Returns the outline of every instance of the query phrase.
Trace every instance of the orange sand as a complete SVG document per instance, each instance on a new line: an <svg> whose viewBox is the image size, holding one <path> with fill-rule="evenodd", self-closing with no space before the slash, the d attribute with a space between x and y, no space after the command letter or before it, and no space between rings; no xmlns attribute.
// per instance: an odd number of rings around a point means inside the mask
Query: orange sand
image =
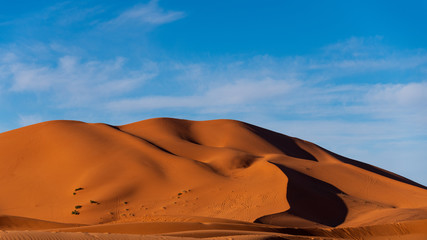
<svg viewBox="0 0 427 240"><path fill-rule="evenodd" d="M382 169L337 155L314 144L242 122L230 120L194 121L160 118L119 126L68 121L50 121L14 130L0 134L0 183L2 190L0 201L0 239L146 239L205 238L266 239L273 237L294 239L427 239L427 192L426 187Z"/></svg>

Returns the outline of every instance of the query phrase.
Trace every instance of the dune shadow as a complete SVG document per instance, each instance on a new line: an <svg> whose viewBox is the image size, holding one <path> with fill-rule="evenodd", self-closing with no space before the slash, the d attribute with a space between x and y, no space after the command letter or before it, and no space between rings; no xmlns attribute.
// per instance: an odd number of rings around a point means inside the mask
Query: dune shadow
<svg viewBox="0 0 427 240"><path fill-rule="evenodd" d="M288 177L287 194L287 198L290 208L288 211L265 216L259 218L254 222L263 223L267 223L275 225L284 225L284 217L291 215L320 224L332 227L338 226L344 222L349 210L338 194L346 194L330 184L314 178L277 163L269 162L276 166Z"/></svg>
<svg viewBox="0 0 427 240"><path fill-rule="evenodd" d="M246 123L248 128L253 132L278 149L286 155L291 157L303 159L307 160L318 161L314 156L297 145L292 137L272 131L270 130Z"/></svg>
<svg viewBox="0 0 427 240"><path fill-rule="evenodd" d="M175 153L173 153L170 151L142 137L126 131L122 130L120 127L107 124L106 125L116 130L128 135L145 142L151 145L161 151L172 155L177 156Z"/></svg>

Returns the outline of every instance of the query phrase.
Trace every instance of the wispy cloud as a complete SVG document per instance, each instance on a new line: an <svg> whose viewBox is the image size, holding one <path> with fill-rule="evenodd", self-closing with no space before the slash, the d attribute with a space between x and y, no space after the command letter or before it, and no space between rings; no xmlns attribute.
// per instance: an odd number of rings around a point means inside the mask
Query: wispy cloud
<svg viewBox="0 0 427 240"><path fill-rule="evenodd" d="M329 45L323 48L321 53L310 57L308 59L302 58L301 62L306 71L316 71L320 72L328 71L331 77L337 77L347 75L353 75L385 71L392 71L392 72L409 70L418 72L425 68L427 64L427 53L426 49L411 50L400 49L398 50L383 44L382 37L376 36L377 37L359 38L354 37L344 41ZM383 79L386 81L390 81L390 79Z"/></svg>
<svg viewBox="0 0 427 240"><path fill-rule="evenodd" d="M147 80L154 77L157 73L149 67L148 68L142 64L139 69L135 70L131 69L126 66L126 59L119 57L113 60L99 61L82 60L74 56L62 56L53 64L46 64L28 63L10 53L8 57L3 57L1 63L1 75L10 82L9 90L12 92L44 92L47 98L55 101L55 106L70 107L80 106L81 107L87 107L109 97L119 96L129 92L142 85Z"/></svg>
<svg viewBox="0 0 427 240"><path fill-rule="evenodd" d="M365 104L369 107L366 111L370 111L370 115L375 118L386 119L399 119L400 121L413 122L420 126L424 126L424 130L427 130L426 122L427 124L427 81L420 82L411 82L403 84L386 84L376 85L371 88L365 96ZM423 133L427 136L427 132ZM416 128L416 125L412 127Z"/></svg>
<svg viewBox="0 0 427 240"><path fill-rule="evenodd" d="M323 52L331 57L336 58L350 57L355 58L371 57L376 56L381 56L388 55L392 49L382 44L383 36L375 36L371 37L352 37L348 39L334 43L328 45L322 48Z"/></svg>
<svg viewBox="0 0 427 240"><path fill-rule="evenodd" d="M117 17L111 20L106 23L108 25L120 25L134 23L139 24L143 24L158 25L167 23L175 21L184 17L186 15L182 12L178 11L167 11L159 7L158 0L151 0L148 4L142 5L137 5L123 12Z"/></svg>
<svg viewBox="0 0 427 240"><path fill-rule="evenodd" d="M247 105L253 112L265 110L267 104L269 109L286 110L292 115L302 118L350 117L378 119L382 111L382 119L402 120L410 114L416 122L426 117L427 112L422 110L425 102L425 81L427 74L421 70L427 67L427 53L422 51L408 52L400 52L382 47L380 37L365 40L353 38L348 41L326 47L324 51L318 55L278 58L259 56L247 59L222 60L213 63L201 62L171 64L167 67L174 69L172 79L180 81L187 78L187 87L190 91L183 94L174 94L167 90L164 94L137 96L111 101L107 106L114 111L129 112L138 110L179 108L183 110L205 112L209 108L217 110L219 114L245 111ZM354 54L334 56L337 52L356 53L357 57L353 57ZM374 51L376 48L380 53Z"/></svg>
<svg viewBox="0 0 427 240"><path fill-rule="evenodd" d="M416 83L398 84L387 84L377 85L370 91L370 95L367 97L370 101L380 105L389 105L391 104L396 105L399 107L407 107L412 106L416 108L424 108L427 113L427 82L414 82Z"/></svg>
<svg viewBox="0 0 427 240"><path fill-rule="evenodd" d="M208 107L228 106L220 111L224 113L228 110L238 111L239 106L256 103L258 101L265 101L282 95L292 90L295 84L291 81L266 79L256 81L252 80L240 80L223 85L211 88L202 93L189 96L178 96L174 97L168 96L150 96L132 99L124 99L112 102L107 105L110 110L121 111L133 111L164 108L197 108L206 110Z"/></svg>
<svg viewBox="0 0 427 240"><path fill-rule="evenodd" d="M43 119L40 115L36 114L31 114L33 115L19 115L19 123L21 126L25 126L34 124L39 123L43 121Z"/></svg>

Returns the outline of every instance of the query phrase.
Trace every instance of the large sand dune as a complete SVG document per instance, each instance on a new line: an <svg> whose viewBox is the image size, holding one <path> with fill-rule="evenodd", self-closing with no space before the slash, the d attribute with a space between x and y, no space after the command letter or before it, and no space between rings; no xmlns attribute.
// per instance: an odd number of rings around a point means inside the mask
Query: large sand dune
<svg viewBox="0 0 427 240"><path fill-rule="evenodd" d="M194 121L160 118L119 126L68 121L50 121L14 130L0 134L0 183L1 189L0 208L0 239L161 239L204 238L267 239L273 237L288 239L427 239L427 191L425 187L408 179L370 165L343 157L308 142L245 123L231 120Z"/></svg>

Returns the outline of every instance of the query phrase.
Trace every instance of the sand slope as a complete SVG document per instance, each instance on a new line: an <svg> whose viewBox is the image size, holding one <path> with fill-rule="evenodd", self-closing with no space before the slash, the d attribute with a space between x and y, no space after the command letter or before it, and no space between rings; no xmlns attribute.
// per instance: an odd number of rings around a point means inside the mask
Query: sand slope
<svg viewBox="0 0 427 240"><path fill-rule="evenodd" d="M90 232L96 234L107 232L118 234L138 234L120 237L138 239L143 234L159 234L163 237L195 237L250 236L256 239L272 236L280 236L290 239L302 239L315 235L320 239L359 236L379 237L402 236L417 238L426 234L422 229L427 229L427 191L425 187L393 173L330 152L314 144L242 122L230 120L195 121L162 118L152 119L121 126L112 126L104 124L91 124L74 121L50 121L18 129L0 134L0 183L3 189L0 201L0 229L7 231L0 234L4 238L15 238L31 233L17 231L27 229L47 229L64 232ZM93 235L73 233L56 233L65 238L89 239L93 237L107 239L107 235ZM37 232L41 236L50 232Z"/></svg>

